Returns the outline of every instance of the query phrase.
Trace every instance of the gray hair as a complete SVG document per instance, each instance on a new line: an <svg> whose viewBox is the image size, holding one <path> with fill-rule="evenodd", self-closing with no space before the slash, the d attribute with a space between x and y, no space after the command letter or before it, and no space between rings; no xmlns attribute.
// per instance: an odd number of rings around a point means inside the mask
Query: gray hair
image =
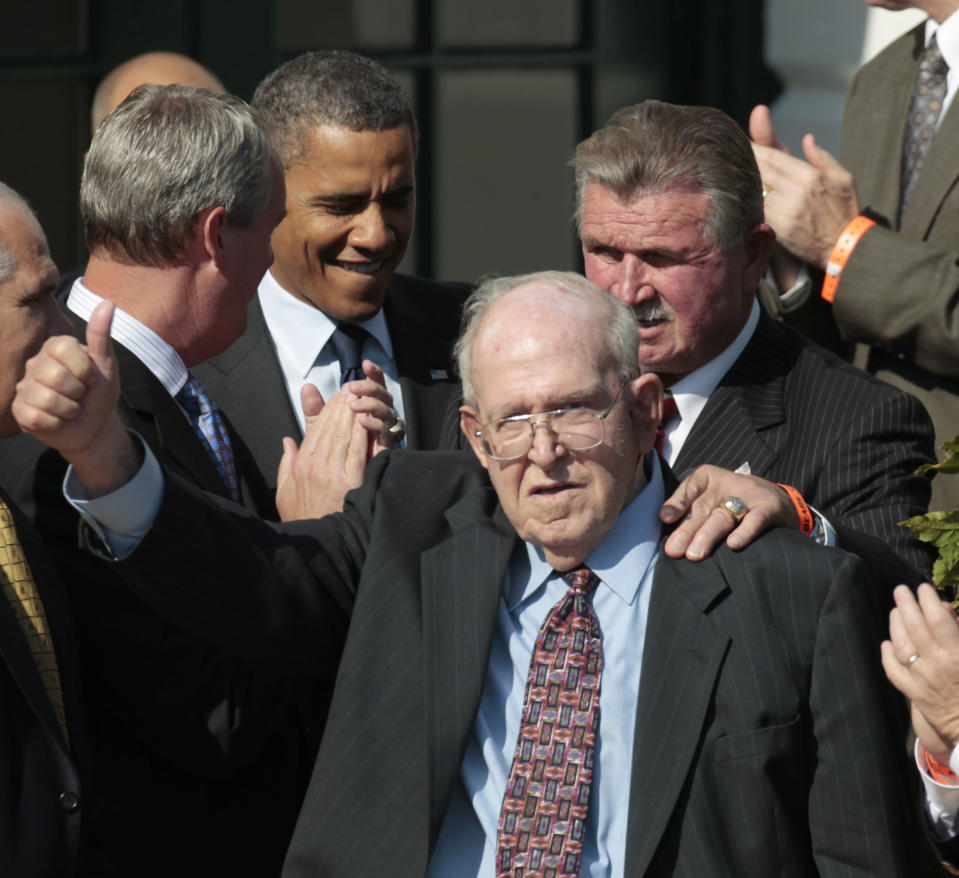
<svg viewBox="0 0 959 878"><path fill-rule="evenodd" d="M0 214L19 210L27 220L35 225L39 236L43 237L42 229L38 219L29 204L18 192L8 185L0 181ZM19 268L16 258L6 243L0 237L0 283L5 283L15 276Z"/></svg>
<svg viewBox="0 0 959 878"><path fill-rule="evenodd" d="M725 248L741 244L749 230L764 221L761 177L748 137L728 115L715 108L674 105L654 100L648 100L616 111L604 126L578 145L570 165L574 168L576 184L576 221L581 231L584 194L587 183L592 180L613 190L622 201L626 202L641 194L662 192L674 186L694 186L709 197L711 207L705 221L705 234L715 246Z"/></svg>
<svg viewBox="0 0 959 878"><path fill-rule="evenodd" d="M472 350L481 327L491 307L506 295L519 287L532 283L544 283L599 312L597 322L602 328L608 343L609 356L622 380L631 380L639 375L637 326L634 314L630 309L581 275L571 272L550 270L511 276L488 278L481 281L464 305L461 324L461 332L453 351L462 384L463 400L468 405L476 405L475 388L472 379Z"/></svg>
<svg viewBox="0 0 959 878"><path fill-rule="evenodd" d="M205 209L223 206L231 225L247 228L264 209L270 196L272 149L266 136L256 123L248 106L236 97L185 85L139 86L97 129L85 161L80 193L80 206L85 225L87 246L92 253L102 249L121 262L161 267L180 264L192 233L194 220Z"/></svg>
<svg viewBox="0 0 959 878"><path fill-rule="evenodd" d="M387 130L404 125L409 128L415 148L418 136L416 121L408 98L395 78L383 67L373 60L348 51L332 50L306 53L289 61L267 76L256 88L251 102L258 119L270 137L285 169L301 158L307 147L307 137L316 127L326 126L345 128L354 132Z"/></svg>

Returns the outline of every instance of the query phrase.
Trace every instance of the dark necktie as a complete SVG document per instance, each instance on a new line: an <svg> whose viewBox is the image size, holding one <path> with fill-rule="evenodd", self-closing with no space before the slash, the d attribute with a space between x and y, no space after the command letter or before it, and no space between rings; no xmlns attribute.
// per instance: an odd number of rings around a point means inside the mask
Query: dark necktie
<svg viewBox="0 0 959 878"><path fill-rule="evenodd" d="M662 453L665 440L665 426L670 420L680 417L678 407L675 399L671 396L666 396L663 400L661 421L657 428L655 438L654 446L657 452Z"/></svg>
<svg viewBox="0 0 959 878"><path fill-rule="evenodd" d="M914 88L906 125L903 149L901 177L901 192L899 214L901 219L935 134L937 124L946 94L946 76L949 69L937 45L936 35L933 35L920 60L919 71Z"/></svg>
<svg viewBox="0 0 959 878"><path fill-rule="evenodd" d="M532 654L516 751L507 784L498 826L497 878L577 878L579 871L590 797L596 739L599 726L599 698L603 661L599 624L590 604L590 595L600 580L585 566L562 575L570 587L562 599L551 609L540 630Z"/></svg>
<svg viewBox="0 0 959 878"><path fill-rule="evenodd" d="M232 499L236 502L241 502L239 483L229 435L219 409L201 383L190 374L187 382L176 395L176 400L186 413L197 434L216 466L218 472L227 488Z"/></svg>
<svg viewBox="0 0 959 878"><path fill-rule="evenodd" d="M354 324L340 323L335 329L330 340L334 348L340 367L340 386L349 381L362 380L365 376L362 370L362 351L364 342L368 335L366 330Z"/></svg>
<svg viewBox="0 0 959 878"><path fill-rule="evenodd" d="M54 648L44 607L29 564L24 554L10 509L0 497L0 579L3 593L13 608L16 618L29 647L52 705L65 740L69 744L61 682Z"/></svg>

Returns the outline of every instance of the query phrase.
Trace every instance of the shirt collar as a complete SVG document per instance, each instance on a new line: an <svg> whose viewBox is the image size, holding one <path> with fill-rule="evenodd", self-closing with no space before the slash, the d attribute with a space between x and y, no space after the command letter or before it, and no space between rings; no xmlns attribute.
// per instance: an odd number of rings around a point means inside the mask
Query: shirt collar
<svg viewBox="0 0 959 878"><path fill-rule="evenodd" d="M268 270L258 286L258 296L267 326L277 348L283 351L288 361L295 369L300 379L305 380L320 353L329 341L337 324L320 309L299 299L287 291L276 280ZM383 310L381 308L374 317L359 324L380 344L389 359L393 359L393 350Z"/></svg>
<svg viewBox="0 0 959 878"><path fill-rule="evenodd" d="M633 604L647 570L657 557L661 528L658 512L665 498L665 490L659 457L651 451L644 459L643 464L648 480L646 486L622 511L608 534L586 559L586 565L599 577L600 581L612 591L626 604ZM525 541L517 548L514 558L516 575L510 577L507 592L504 597L511 612L527 600L551 578L559 575L546 561L541 549Z"/></svg>
<svg viewBox="0 0 959 878"><path fill-rule="evenodd" d="M760 313L758 302L754 299L746 322L732 343L715 358L676 382L669 390L676 401L682 423L691 425L702 411L709 397L746 347L758 324Z"/></svg>
<svg viewBox="0 0 959 878"><path fill-rule="evenodd" d="M171 396L175 396L187 381L188 375L187 369L177 351L155 332L118 307L114 311L110 337L131 352L160 382ZM103 298L84 285L81 278L74 282L66 303L69 310L87 322Z"/></svg>
<svg viewBox="0 0 959 878"><path fill-rule="evenodd" d="M954 12L940 25L932 19L927 19L925 33L925 45L927 46L933 35L937 34L937 44L942 55L951 70L959 68L959 12Z"/></svg>

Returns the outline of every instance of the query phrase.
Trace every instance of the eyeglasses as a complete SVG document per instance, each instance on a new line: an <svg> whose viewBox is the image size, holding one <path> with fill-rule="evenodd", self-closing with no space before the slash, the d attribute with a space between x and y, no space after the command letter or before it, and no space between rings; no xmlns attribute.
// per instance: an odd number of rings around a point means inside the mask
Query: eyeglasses
<svg viewBox="0 0 959 878"><path fill-rule="evenodd" d="M549 430L553 440L571 451L583 451L599 446L605 439L605 421L621 395L621 387L607 408L603 411L587 408L564 408L540 413L515 415L483 424L476 431L476 436L482 439L487 454L494 459L504 461L514 460L522 457L528 453L534 440L536 427L542 424Z"/></svg>

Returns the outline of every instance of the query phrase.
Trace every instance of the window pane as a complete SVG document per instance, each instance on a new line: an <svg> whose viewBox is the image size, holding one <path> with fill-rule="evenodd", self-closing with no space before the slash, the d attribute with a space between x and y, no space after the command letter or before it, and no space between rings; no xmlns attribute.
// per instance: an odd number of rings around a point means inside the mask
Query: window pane
<svg viewBox="0 0 959 878"><path fill-rule="evenodd" d="M470 46L477 45L527 45L570 46L577 42L577 0L451 0L441 0L438 5L437 28L439 42L444 45Z"/></svg>
<svg viewBox="0 0 959 878"><path fill-rule="evenodd" d="M438 278L472 280L486 272L511 273L551 268L574 268L577 264L571 221L570 174L566 166L576 142L576 77L569 71L512 71L448 73L440 77L436 157L437 173L434 190L436 202L434 245Z"/></svg>
<svg viewBox="0 0 959 878"><path fill-rule="evenodd" d="M0 54L7 56L21 56L39 53L55 53L84 51L87 47L87 3L83 0L30 0L26 2L11 2L3 4L3 20L0 26Z"/></svg>
<svg viewBox="0 0 959 878"><path fill-rule="evenodd" d="M298 51L314 48L343 48L361 51L372 48L395 47L399 48L412 47L414 40L414 0L296 0L276 0L277 48L283 52Z"/></svg>

